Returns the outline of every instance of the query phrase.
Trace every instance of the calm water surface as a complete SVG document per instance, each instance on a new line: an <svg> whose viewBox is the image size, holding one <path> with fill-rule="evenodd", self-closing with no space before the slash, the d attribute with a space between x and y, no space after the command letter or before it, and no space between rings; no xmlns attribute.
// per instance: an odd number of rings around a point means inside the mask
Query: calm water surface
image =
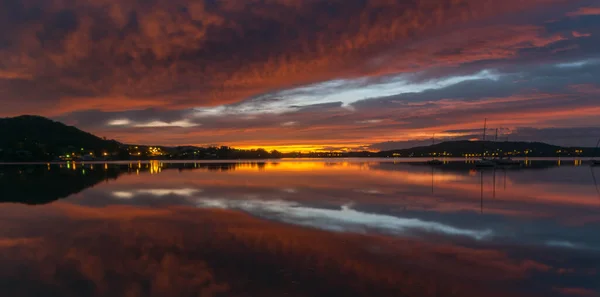
<svg viewBox="0 0 600 297"><path fill-rule="evenodd" d="M227 163L161 163L0 165L0 242L0 296L392 296L600 296L600 193L595 184L596 175L600 180L600 170L575 161L532 161L522 168L475 170L472 164L457 161L433 168L419 163L400 163L364 159L347 161L341 160L278 161Z"/></svg>

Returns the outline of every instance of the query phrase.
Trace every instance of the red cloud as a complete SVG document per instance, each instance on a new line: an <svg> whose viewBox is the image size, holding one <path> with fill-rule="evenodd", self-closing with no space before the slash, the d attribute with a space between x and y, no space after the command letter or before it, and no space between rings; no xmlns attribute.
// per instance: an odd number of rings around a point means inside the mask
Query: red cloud
<svg viewBox="0 0 600 297"><path fill-rule="evenodd" d="M433 76L456 72L456 68L505 66L510 59L533 61L551 60L555 55L534 53L550 48L557 55L581 49L568 38L585 37L587 33L548 33L543 25L511 22L513 16L542 14L539 8L554 5L576 6L567 0L499 1L458 0L426 1L338 0L293 1L279 0L219 1L160 0L154 1L78 1L76 5L68 5L60 1L19 0L17 5L0 4L0 31L7 46L0 47L0 89L2 93L0 117L28 113L55 117L76 111L91 110L114 112L152 108L164 111L236 103L250 98L313 83L348 78L385 79L385 75L423 72ZM126 142L149 142L167 144L229 144L238 146L271 145L310 145L359 147L375 142L418 137L452 127L471 128L478 124L453 110L441 100L440 110L416 105L353 111L342 107L318 114L309 112L260 117L259 121L230 114L212 123L202 123L202 129L190 129L178 134L172 129L151 130L92 127L91 132ZM541 117L530 118L521 110L514 125L543 125ZM586 112L576 105L566 108L563 118ZM416 113L431 119L415 130ZM505 116L505 105L499 104L499 108L483 112ZM482 105L480 101L471 105L458 102L473 111ZM533 105L526 105L522 110L531 111ZM544 108L543 115L551 114Z"/></svg>
<svg viewBox="0 0 600 297"><path fill-rule="evenodd" d="M568 13L569 16L577 16L596 15L600 15L600 7L582 7L576 11Z"/></svg>
<svg viewBox="0 0 600 297"><path fill-rule="evenodd" d="M6 115L25 111L46 114L59 114L88 107L113 110L141 107L185 107L236 102L258 94L293 86L332 79L412 71L443 64L512 57L519 48L544 46L559 39L555 36L542 37L538 28L524 28L525 32L502 33L501 27L491 28L488 36L484 30L464 30L475 23L563 1L552 0L484 2L472 0L412 1L347 1L316 1L302 2L282 0L223 1L217 2L175 0L146 2L130 1L80 1L74 6L58 1L19 0L19 5L0 7L4 13L2 30L9 45L0 50L3 77L28 79L32 82L6 85L8 100L51 102L40 108L9 103L1 112ZM430 41L449 33L457 39L446 42ZM40 18L29 18L37 4L41 13ZM458 32L473 32L474 39L463 37ZM465 49L462 54L446 55L456 48ZM427 56L438 51L438 57Z"/></svg>

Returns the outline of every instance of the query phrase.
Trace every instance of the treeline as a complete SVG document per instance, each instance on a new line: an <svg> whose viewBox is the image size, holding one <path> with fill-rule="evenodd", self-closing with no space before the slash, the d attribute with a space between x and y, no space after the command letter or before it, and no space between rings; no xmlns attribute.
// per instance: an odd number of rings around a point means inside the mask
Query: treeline
<svg viewBox="0 0 600 297"><path fill-rule="evenodd" d="M219 147L209 147L205 148L197 147L177 147L170 150L166 148L170 153L164 155L169 159L231 159L268 159L291 158L327 158L362 157L378 157L378 153L363 151L365 152L280 152L276 150L268 151L262 148L246 150L242 149L238 149L226 146ZM152 156L147 156L144 158L152 158Z"/></svg>

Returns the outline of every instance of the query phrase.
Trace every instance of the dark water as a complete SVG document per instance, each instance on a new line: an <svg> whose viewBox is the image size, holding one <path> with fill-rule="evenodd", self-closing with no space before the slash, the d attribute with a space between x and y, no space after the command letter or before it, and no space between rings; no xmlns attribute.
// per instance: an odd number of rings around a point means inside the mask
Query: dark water
<svg viewBox="0 0 600 297"><path fill-rule="evenodd" d="M0 165L0 224L0 296L383 296L600 296L600 195L594 181L600 170L575 161L549 162L533 161L527 167L478 171L470 164L456 162L434 168L415 163L397 163L363 159L351 161L290 161L255 163L191 163L167 164L158 162L121 164Z"/></svg>

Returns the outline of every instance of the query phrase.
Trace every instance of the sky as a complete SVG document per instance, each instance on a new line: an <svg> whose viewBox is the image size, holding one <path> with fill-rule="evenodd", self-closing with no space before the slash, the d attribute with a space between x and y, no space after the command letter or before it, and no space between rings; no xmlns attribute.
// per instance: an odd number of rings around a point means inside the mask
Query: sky
<svg viewBox="0 0 600 297"><path fill-rule="evenodd" d="M600 136L600 6L599 2L585 0L228 0L0 0L0 118L36 113L101 136L127 143L162 145L227 145L243 148L261 147L283 150L381 150L429 144L434 133L437 140L480 139L485 118L494 137L497 128L500 140L546 141L553 144L594 146Z"/></svg>

